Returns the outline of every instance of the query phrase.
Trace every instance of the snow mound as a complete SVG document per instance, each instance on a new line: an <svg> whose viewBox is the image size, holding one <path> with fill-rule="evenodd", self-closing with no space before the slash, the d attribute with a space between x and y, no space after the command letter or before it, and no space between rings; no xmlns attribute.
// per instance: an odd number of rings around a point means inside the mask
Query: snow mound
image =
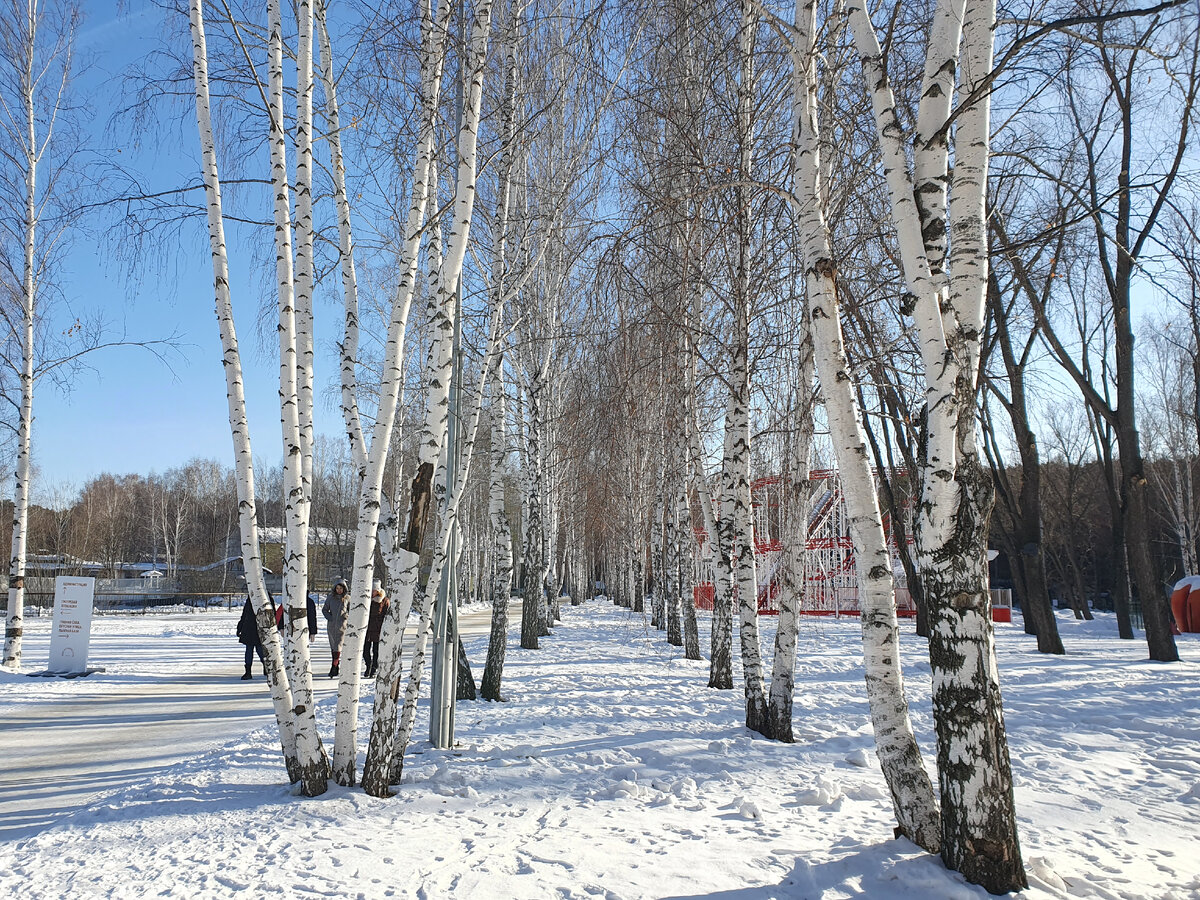
<svg viewBox="0 0 1200 900"><path fill-rule="evenodd" d="M852 752L845 757L845 761L851 765L860 768L866 768L870 767L870 760L867 751L863 749L859 749Z"/></svg>
<svg viewBox="0 0 1200 900"><path fill-rule="evenodd" d="M826 806L832 803L842 796L842 792L838 783L823 776L819 776L815 787L797 794L796 801L803 806Z"/></svg>

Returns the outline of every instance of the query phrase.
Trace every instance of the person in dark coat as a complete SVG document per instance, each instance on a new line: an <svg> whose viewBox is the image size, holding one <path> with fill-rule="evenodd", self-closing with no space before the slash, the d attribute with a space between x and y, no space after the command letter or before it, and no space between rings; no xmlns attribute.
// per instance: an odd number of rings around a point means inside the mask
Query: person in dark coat
<svg viewBox="0 0 1200 900"><path fill-rule="evenodd" d="M347 585L344 579L338 579L322 607L323 614L327 621L327 634L331 648L332 664L328 677L338 677L339 668L342 645L347 617L349 599L347 593Z"/></svg>
<svg viewBox="0 0 1200 900"><path fill-rule="evenodd" d="M266 669L264 648L258 631L256 617L249 596L247 596L236 630L239 642L245 645L245 671L240 680L251 680L253 656L256 651L263 668L263 674L266 675Z"/></svg>
<svg viewBox="0 0 1200 900"><path fill-rule="evenodd" d="M314 639L318 632L316 604L314 595L310 592L307 596L306 610L307 614L309 639L310 643ZM284 627L284 607L281 605L276 608L276 624L278 629L286 635L286 631Z"/></svg>
<svg viewBox="0 0 1200 900"><path fill-rule="evenodd" d="M365 638L364 655L366 666L365 677L375 677L377 669L378 656L382 625L390 605L388 598L384 594L381 583L376 581L373 589Z"/></svg>

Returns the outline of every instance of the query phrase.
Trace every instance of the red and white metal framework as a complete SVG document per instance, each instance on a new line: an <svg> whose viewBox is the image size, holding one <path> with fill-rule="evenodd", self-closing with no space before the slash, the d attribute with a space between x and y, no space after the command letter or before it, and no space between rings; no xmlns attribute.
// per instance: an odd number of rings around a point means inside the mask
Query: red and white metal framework
<svg viewBox="0 0 1200 900"><path fill-rule="evenodd" d="M810 615L858 615L858 588L854 549L848 530L846 510L839 477L835 469L820 469L810 472L810 512L805 550L797 563L802 565L803 592L800 612ZM760 614L778 614L779 571L789 550L782 539L782 497L784 482L778 475L756 479L751 485L754 516L754 547L758 576L758 608ZM714 594L714 563L713 550L704 529L697 529L694 557L695 601L698 608L712 609ZM915 612L892 536L890 517L885 516L884 525L892 555L896 584L897 613L902 616L914 616Z"/></svg>
<svg viewBox="0 0 1200 900"><path fill-rule="evenodd" d="M801 559L803 588L799 613L817 616L859 615L858 584L853 544L848 530L847 515L840 479L836 469L818 469L809 473L810 507L807 542ZM754 540L758 586L757 606L760 615L773 615L779 612L780 569L789 550L783 539L783 480L777 475L752 481ZM698 527L693 553L694 599L698 609L713 609L715 568L713 548L704 529ZM885 513L883 523L892 561L897 613L901 617L915 617L916 611L899 558L890 515ZM1011 621L1011 591L991 590L993 618L998 621ZM892 477L903 477L905 470L896 470Z"/></svg>

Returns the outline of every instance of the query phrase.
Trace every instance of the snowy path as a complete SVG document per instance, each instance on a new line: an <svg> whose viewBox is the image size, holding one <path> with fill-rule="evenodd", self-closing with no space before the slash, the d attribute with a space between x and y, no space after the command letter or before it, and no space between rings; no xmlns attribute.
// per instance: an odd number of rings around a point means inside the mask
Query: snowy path
<svg viewBox="0 0 1200 900"><path fill-rule="evenodd" d="M864 691L859 622L806 619L800 631L794 745L756 739L743 726L742 692L709 690L706 663L686 661L638 616L598 601L564 609L564 621L537 651L520 650L514 615L505 670L505 703L461 703L454 750L435 750L424 738L429 716L424 698L397 795L384 801L341 786L312 801L296 797L285 778L274 728L244 724L241 733L205 751L179 744L158 760L142 747L150 766L53 824L0 843L0 895L35 900L167 896L220 900L238 896L539 900L988 900L988 895L893 833L894 817L878 766ZM997 628L1021 840L1032 886L1013 900L1200 900L1200 729L1200 638L1184 635L1178 665L1148 663L1144 643L1119 641L1111 615L1086 623L1060 617L1068 657L1043 657L1015 624ZM144 620L100 623L98 660L141 657L83 685L0 674L0 723L53 690L74 705L82 688L94 692L94 708L132 719L134 728L162 733L169 723L149 724L159 707L113 699L149 675L175 691L187 668L178 658L220 654L229 660L223 694L240 672L230 617L223 622L200 615L169 623ZM933 743L927 648L907 627L900 643L917 734L931 768ZM332 735L335 699L325 694L316 707L322 735ZM478 674L486 636L465 641ZM762 619L763 647L772 647L774 621ZM209 720L211 744L224 720L214 713ZM707 646L708 615L701 615L702 646ZM360 729L368 728L369 702L360 711Z"/></svg>
<svg viewBox="0 0 1200 900"><path fill-rule="evenodd" d="M25 684L18 703L7 692L0 703L0 761L0 842L36 834L70 813L86 808L96 795L151 779L201 752L263 728L273 728L274 719L260 665L254 664L255 680L240 682L243 649L231 636L238 615L221 612L198 615L124 617L124 622L102 617L95 622L90 661L106 669L104 674L73 680L20 678ZM331 663L328 642L322 633L314 644L315 693L318 701L336 695L336 680L323 677ZM26 641L26 659L33 661L46 657L49 620L32 620ZM490 611L463 613L460 626L465 637L488 633ZM406 653L411 649L412 625L406 638ZM180 665L180 661L195 657L195 666Z"/></svg>

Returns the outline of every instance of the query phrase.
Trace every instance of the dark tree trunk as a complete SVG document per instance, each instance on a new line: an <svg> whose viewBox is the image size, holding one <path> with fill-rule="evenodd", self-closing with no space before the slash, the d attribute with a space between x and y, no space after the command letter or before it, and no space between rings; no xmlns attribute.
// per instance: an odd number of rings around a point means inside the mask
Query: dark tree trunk
<svg viewBox="0 0 1200 900"><path fill-rule="evenodd" d="M936 553L939 558L958 562L924 573L933 624L928 648L935 682L933 700L938 749L938 766L942 819L942 857L947 867L960 872L970 881L1001 893L1026 884L1017 833L1010 764L999 685L992 676L995 666L991 632L989 595L986 590L986 534L993 501L993 479L974 458L962 461L955 478L960 488L953 535Z"/></svg>
<svg viewBox="0 0 1200 900"><path fill-rule="evenodd" d="M457 667L456 700L477 700L476 685L460 634L458 638Z"/></svg>

